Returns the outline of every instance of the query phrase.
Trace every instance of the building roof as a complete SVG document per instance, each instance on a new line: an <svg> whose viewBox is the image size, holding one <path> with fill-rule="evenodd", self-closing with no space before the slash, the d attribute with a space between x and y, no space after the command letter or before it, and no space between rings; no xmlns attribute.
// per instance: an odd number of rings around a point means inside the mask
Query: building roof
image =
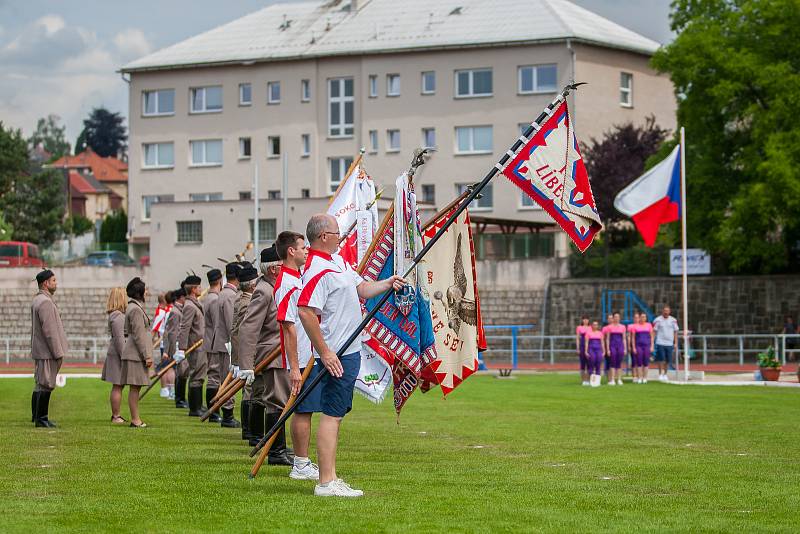
<svg viewBox="0 0 800 534"><path fill-rule="evenodd" d="M90 173L82 173L75 170L69 170L70 187L83 194L113 194L113 191L99 181Z"/></svg>
<svg viewBox="0 0 800 534"><path fill-rule="evenodd" d="M497 46L553 42L571 40L650 55L659 47L658 43L565 0L376 0L329 0L308 2L274 4L256 12L143 57L124 66L121 71L130 72L196 66L283 60L344 55L354 55L482 46ZM351 2L357 3L357 8L352 10Z"/></svg>
<svg viewBox="0 0 800 534"><path fill-rule="evenodd" d="M58 167L72 169L81 169L86 168L90 169L93 176L97 180L101 182L128 182L127 174L128 168L127 163L112 157L101 157L89 148L83 152L74 156L64 156L48 165L48 167Z"/></svg>

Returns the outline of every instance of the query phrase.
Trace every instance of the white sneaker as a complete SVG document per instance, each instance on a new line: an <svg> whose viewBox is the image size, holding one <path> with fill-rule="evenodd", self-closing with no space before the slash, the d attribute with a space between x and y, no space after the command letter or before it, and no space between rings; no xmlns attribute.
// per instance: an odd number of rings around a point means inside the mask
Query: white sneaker
<svg viewBox="0 0 800 534"><path fill-rule="evenodd" d="M166 387L162 387L160 390L160 397L163 398L168 398L170 393L168 388Z"/></svg>
<svg viewBox="0 0 800 534"><path fill-rule="evenodd" d="M648 381L645 377L643 380L642 378L640 383L645 384L649 383L648 382Z"/></svg>
<svg viewBox="0 0 800 534"><path fill-rule="evenodd" d="M667 375L659 375L659 381L663 382L667 382L668 380L668 379Z"/></svg>
<svg viewBox="0 0 800 534"><path fill-rule="evenodd" d="M618 378L617 380L617 384L618 386L622 386L623 384L623 382L621 378Z"/></svg>
<svg viewBox="0 0 800 534"><path fill-rule="evenodd" d="M609 380L607 384L609 386L614 386L616 385L614 380Z"/></svg>
<svg viewBox="0 0 800 534"><path fill-rule="evenodd" d="M588 381L582 381L582 386L589 386L590 384L590 382Z"/></svg>
<svg viewBox="0 0 800 534"><path fill-rule="evenodd" d="M641 383L641 379L637 377L636 376L633 380L634 385L635 384L637 384Z"/></svg>
<svg viewBox="0 0 800 534"><path fill-rule="evenodd" d="M318 466L309 460L307 463L299 465L295 462L289 474L289 478L296 480L319 480L319 470Z"/></svg>
<svg viewBox="0 0 800 534"><path fill-rule="evenodd" d="M341 479L336 479L324 485L316 484L314 492L315 496L330 496L354 498L363 496L363 491L351 488L350 486Z"/></svg>
<svg viewBox="0 0 800 534"><path fill-rule="evenodd" d="M601 384L601 379L600 375L592 375L591 378L590 383L591 387L599 387Z"/></svg>

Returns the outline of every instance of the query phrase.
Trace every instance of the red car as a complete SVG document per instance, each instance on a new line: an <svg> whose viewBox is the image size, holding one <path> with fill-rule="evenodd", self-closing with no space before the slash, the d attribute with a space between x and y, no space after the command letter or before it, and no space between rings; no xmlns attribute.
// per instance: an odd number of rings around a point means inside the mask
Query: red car
<svg viewBox="0 0 800 534"><path fill-rule="evenodd" d="M40 255L38 246L29 242L7 241L0 241L0 267L43 267L43 261Z"/></svg>

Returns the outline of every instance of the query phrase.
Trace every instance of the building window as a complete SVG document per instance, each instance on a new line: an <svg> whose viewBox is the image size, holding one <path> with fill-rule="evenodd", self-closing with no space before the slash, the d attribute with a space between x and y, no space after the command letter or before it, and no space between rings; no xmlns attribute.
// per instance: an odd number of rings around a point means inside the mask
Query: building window
<svg viewBox="0 0 800 534"><path fill-rule="evenodd" d="M311 99L311 91L310 80L304 78L301 82L301 102L309 102Z"/></svg>
<svg viewBox="0 0 800 534"><path fill-rule="evenodd" d="M240 191L239 194L239 200L252 200L252 192L250 191Z"/></svg>
<svg viewBox="0 0 800 534"><path fill-rule="evenodd" d="M393 97L396 96L400 96L400 74L387 74L386 81L387 79L387 96Z"/></svg>
<svg viewBox="0 0 800 534"><path fill-rule="evenodd" d="M632 94L633 88L633 77L632 73L622 72L620 74L620 105L624 107L633 107L633 98Z"/></svg>
<svg viewBox="0 0 800 534"><path fill-rule="evenodd" d="M546 65L524 66L518 67L518 94L550 93L557 91L557 65L553 64Z"/></svg>
<svg viewBox="0 0 800 534"><path fill-rule="evenodd" d="M239 84L239 106L250 106L252 103L252 87L250 83Z"/></svg>
<svg viewBox="0 0 800 534"><path fill-rule="evenodd" d="M515 234L489 233L474 234L475 255L477 260L497 260L520 259L543 257L553 257L555 253L555 232L520 232Z"/></svg>
<svg viewBox="0 0 800 534"><path fill-rule="evenodd" d="M469 209L479 211L484 211L491 210L493 206L493 184L490 183L481 190L481 197L475 200L470 203ZM461 195L471 184L456 184L456 191L457 195Z"/></svg>
<svg viewBox="0 0 800 534"><path fill-rule="evenodd" d="M174 115L174 99L175 89L163 89L165 90L143 91L143 116L153 116Z"/></svg>
<svg viewBox="0 0 800 534"><path fill-rule="evenodd" d="M152 205L159 203L165 203L174 201L174 195L148 195L146 196L142 196L142 220L146 221L150 219Z"/></svg>
<svg viewBox="0 0 800 534"><path fill-rule="evenodd" d="M473 69L471 70L464 70L456 71L456 98L465 98L490 96L493 94L492 69Z"/></svg>
<svg viewBox="0 0 800 534"><path fill-rule="evenodd" d="M247 159L251 157L251 137L240 137L239 140L239 159Z"/></svg>
<svg viewBox="0 0 800 534"><path fill-rule="evenodd" d="M351 137L354 132L354 83L352 78L337 78L329 80L329 137Z"/></svg>
<svg viewBox="0 0 800 534"><path fill-rule="evenodd" d="M303 188L305 189L301 189L301 198L310 198L310 189L309 189Z"/></svg>
<svg viewBox="0 0 800 534"><path fill-rule="evenodd" d="M222 165L222 140L200 140L196 141L190 141L191 166L211 166Z"/></svg>
<svg viewBox="0 0 800 534"><path fill-rule="evenodd" d="M434 204L435 202L435 184L423 184L421 189L422 197L422 201Z"/></svg>
<svg viewBox="0 0 800 534"><path fill-rule="evenodd" d="M267 141L268 145L268 157L272 158L280 156L281 150L280 140L280 136L269 136Z"/></svg>
<svg viewBox="0 0 800 534"><path fill-rule="evenodd" d="M223 108L222 93L222 86L211 86L207 87L192 88L190 91L191 113L208 113L221 112Z"/></svg>
<svg viewBox="0 0 800 534"><path fill-rule="evenodd" d="M268 194L267 198L270 200L278 200L282 198L280 190L268 190Z"/></svg>
<svg viewBox="0 0 800 534"><path fill-rule="evenodd" d="M426 95L435 94L436 88L436 79L434 71L427 71L421 73L421 93Z"/></svg>
<svg viewBox="0 0 800 534"><path fill-rule="evenodd" d="M436 147L436 137L434 128L422 128L422 139L423 147L428 147L432 148Z"/></svg>
<svg viewBox="0 0 800 534"><path fill-rule="evenodd" d="M306 157L310 156L311 152L310 134L301 134L301 156Z"/></svg>
<svg viewBox="0 0 800 534"><path fill-rule="evenodd" d="M272 82L268 82L267 87L267 104L279 104L281 99L280 86L280 81L274 81Z"/></svg>
<svg viewBox="0 0 800 534"><path fill-rule="evenodd" d="M190 200L194 202L201 202L222 201L223 197L222 193L191 193L190 196Z"/></svg>
<svg viewBox="0 0 800 534"><path fill-rule="evenodd" d="M276 219L273 218L269 219L259 219L259 243L274 241L277 237L277 228ZM250 241L254 241L253 228L253 219L249 219Z"/></svg>
<svg viewBox="0 0 800 534"><path fill-rule="evenodd" d="M377 75L369 75L368 80L368 94L370 98L376 98L378 95L378 88Z"/></svg>
<svg viewBox="0 0 800 534"><path fill-rule="evenodd" d="M345 177L348 170L353 161L353 157L342 157L338 158L329 158L330 166L330 185L329 189L331 193L335 192Z"/></svg>
<svg viewBox="0 0 800 534"><path fill-rule="evenodd" d="M377 153L378 149L378 130L370 130L369 133L370 153Z"/></svg>
<svg viewBox="0 0 800 534"><path fill-rule="evenodd" d="M521 198L520 207L524 209L542 209L541 206L536 203L524 192L520 192L521 196L519 197Z"/></svg>
<svg viewBox="0 0 800 534"><path fill-rule="evenodd" d="M400 130L396 129L387 130L387 141L386 152L400 152Z"/></svg>
<svg viewBox="0 0 800 534"><path fill-rule="evenodd" d="M492 153L493 149L492 140L492 126L473 126L469 127L456 127L456 154L483 154Z"/></svg>
<svg viewBox="0 0 800 534"><path fill-rule="evenodd" d="M176 221L177 229L177 243L202 243L203 239L203 221Z"/></svg>
<svg viewBox="0 0 800 534"><path fill-rule="evenodd" d="M147 143L143 144L143 169L172 168L174 165L174 144L171 142L163 143Z"/></svg>

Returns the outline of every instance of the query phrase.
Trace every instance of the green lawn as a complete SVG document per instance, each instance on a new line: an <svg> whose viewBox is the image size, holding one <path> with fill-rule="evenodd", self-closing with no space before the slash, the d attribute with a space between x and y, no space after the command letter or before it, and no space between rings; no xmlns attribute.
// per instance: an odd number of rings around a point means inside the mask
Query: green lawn
<svg viewBox="0 0 800 534"><path fill-rule="evenodd" d="M246 477L252 464L238 432L200 423L153 393L144 400L142 412L149 429L138 430L110 425L106 385L95 379L72 379L54 394L50 417L59 423L58 430L34 429L29 421L30 379L0 379L0 439L3 449L0 470L0 532L80 531L211 532L319 532L674 531L796 531L800 504L800 463L798 459L800 390L757 387L684 387L659 384L593 389L576 386L576 377L565 375L527 375L509 381L476 375L443 402L438 392L413 397L397 425L390 402L377 407L360 398L344 423L338 474L366 493L360 500L314 498L313 483L289 480L286 468L265 467L255 481Z"/></svg>

